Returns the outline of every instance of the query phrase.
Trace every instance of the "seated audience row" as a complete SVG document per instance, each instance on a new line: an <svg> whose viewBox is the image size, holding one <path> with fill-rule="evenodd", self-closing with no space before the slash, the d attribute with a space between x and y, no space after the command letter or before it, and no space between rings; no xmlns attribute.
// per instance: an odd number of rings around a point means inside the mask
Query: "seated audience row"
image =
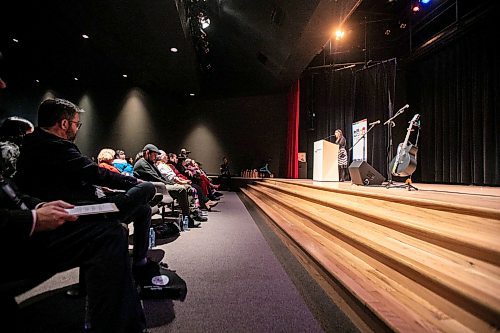
<svg viewBox="0 0 500 333"><path fill-rule="evenodd" d="M165 153L152 144L146 144L133 165L126 158L124 150L102 149L98 157L98 163L81 154L74 141L82 124L80 116L84 111L69 101L61 99L48 99L41 104L38 111L38 128L20 118L23 124L18 132L0 128L0 134L7 142L2 142L2 160L0 178L2 184L0 213L2 237L2 258L12 269L2 276L1 285L8 285L24 279L43 280L56 273L79 266L88 299L89 324L94 332L142 332L146 328L145 317L134 282L140 292L162 287L155 285L155 278L162 275L162 268L147 257L152 210L158 192L169 195L175 199L182 214L189 218L189 227L200 227L200 221L207 221L206 211L217 205L221 194L197 162L187 157L188 151L182 151L184 159L180 162L174 153ZM98 203L115 203L119 213L82 216L70 215L66 210L75 206ZM9 314L15 315L16 304L12 293L5 292L3 287L0 291L0 301L12 310ZM134 223L132 261L131 266L128 257L128 239L125 224ZM18 252L21 256L8 256L8 249L23 247ZM29 256L37 262L27 268L22 259Z"/></svg>

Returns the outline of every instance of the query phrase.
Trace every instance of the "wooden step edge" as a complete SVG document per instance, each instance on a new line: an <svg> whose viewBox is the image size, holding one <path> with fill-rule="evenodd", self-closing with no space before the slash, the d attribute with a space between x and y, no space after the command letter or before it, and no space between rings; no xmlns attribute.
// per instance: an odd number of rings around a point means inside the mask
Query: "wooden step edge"
<svg viewBox="0 0 500 333"><path fill-rule="evenodd" d="M286 180L272 179L266 179L261 182L264 183L277 183L300 187L301 186L312 188L318 190L366 197L376 199L400 203L430 209L457 213L500 220L500 210L491 208L479 207L463 204L457 204L450 202L441 202L429 199L419 198L410 198L388 194L378 193L372 193L355 190L332 188L328 188L313 184L302 184L292 183Z"/></svg>
<svg viewBox="0 0 500 333"><path fill-rule="evenodd" d="M251 185L252 186L264 186L316 203L329 207L368 221L393 229L411 236L434 244L476 259L500 266L500 248L489 247L497 244L490 244L485 242L481 243L467 238L467 234L460 237L448 234L443 231L431 228L424 228L407 220L404 215L399 220L395 219L393 212L390 216L366 210L361 211L353 205L340 201L312 197L280 187L279 185L263 184Z"/></svg>
<svg viewBox="0 0 500 333"><path fill-rule="evenodd" d="M365 253L404 275L409 277L436 293L454 301L468 311L500 327L500 306L498 299L483 291L450 276L435 270L431 267L422 266L417 260L405 256L402 257L395 251L375 243L371 240L360 235L354 234L346 229L331 223L311 212L304 212L295 205L287 202L278 197L274 197L273 194L267 193L259 188L253 189L273 200L296 214L309 220L316 225L331 233L336 237Z"/></svg>
<svg viewBox="0 0 500 333"><path fill-rule="evenodd" d="M402 332L443 331L423 318L418 316L406 305L404 305L384 289L375 285L368 279L338 260L333 264L325 264L325 256L320 255L316 245L319 243L315 240L310 241L310 247L302 237L293 232L293 226L272 208L249 191L243 191L258 207L276 223L277 227L281 230L305 253L315 262L327 272L330 277L339 283L360 302L364 307L370 311L386 324L392 331ZM385 279L390 281L390 276Z"/></svg>

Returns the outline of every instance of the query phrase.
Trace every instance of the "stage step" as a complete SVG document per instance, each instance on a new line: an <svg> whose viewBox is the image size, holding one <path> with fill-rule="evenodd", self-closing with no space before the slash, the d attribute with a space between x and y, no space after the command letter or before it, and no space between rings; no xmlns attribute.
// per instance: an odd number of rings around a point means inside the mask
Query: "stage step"
<svg viewBox="0 0 500 333"><path fill-rule="evenodd" d="M410 204L377 198L370 198L348 193L334 193L311 187L279 181L264 181L241 190L260 207L288 237L309 257L331 276L332 284L339 283L392 330L406 332L436 331L453 332L476 331L491 331L500 326L500 283L499 246L492 240L499 239L499 220L446 211L420 207L416 208Z"/></svg>

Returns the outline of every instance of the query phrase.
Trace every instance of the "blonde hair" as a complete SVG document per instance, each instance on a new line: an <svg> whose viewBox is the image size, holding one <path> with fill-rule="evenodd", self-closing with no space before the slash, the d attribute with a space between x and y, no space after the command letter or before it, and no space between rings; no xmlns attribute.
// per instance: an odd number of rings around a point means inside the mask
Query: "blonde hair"
<svg viewBox="0 0 500 333"><path fill-rule="evenodd" d="M115 155L115 151L113 149L107 148L103 148L99 153L97 158L98 162L98 163L105 162L110 162L114 160Z"/></svg>

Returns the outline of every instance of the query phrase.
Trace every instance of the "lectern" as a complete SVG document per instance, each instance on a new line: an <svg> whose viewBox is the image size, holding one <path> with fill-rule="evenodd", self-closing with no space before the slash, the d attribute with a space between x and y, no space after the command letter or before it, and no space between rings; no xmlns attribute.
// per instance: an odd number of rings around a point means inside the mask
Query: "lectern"
<svg viewBox="0 0 500 333"><path fill-rule="evenodd" d="M329 142L325 140L320 140L315 142L314 143L314 153L313 176L313 181L339 181L338 168L338 155L339 145Z"/></svg>

